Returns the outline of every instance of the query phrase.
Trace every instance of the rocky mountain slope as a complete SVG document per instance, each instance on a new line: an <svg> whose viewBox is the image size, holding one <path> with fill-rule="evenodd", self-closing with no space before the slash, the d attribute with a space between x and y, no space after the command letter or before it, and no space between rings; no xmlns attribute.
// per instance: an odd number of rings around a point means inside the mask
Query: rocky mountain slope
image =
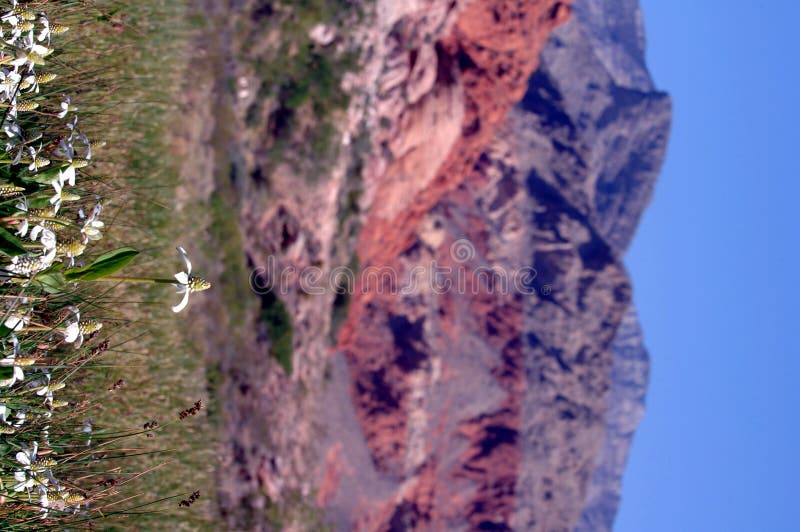
<svg viewBox="0 0 800 532"><path fill-rule="evenodd" d="M282 98L280 90L265 90L254 57L281 40L280 30L270 31L269 21L299 19L279 2L243 2L251 21L258 20L262 43L245 45L240 26L228 26L237 92L231 99L233 135L230 178L236 191L243 250L255 284L262 298L239 348L214 355L222 371L228 465L221 477L221 509L230 527L270 528L265 513L283 511L283 526L310 529L308 514L341 530L610 530L620 497L620 481L631 438L643 410L648 364L622 258L650 196L665 150L670 120L670 97L655 90L645 67L642 17L635 0L512 1L377 0L335 26L315 26L306 49L289 43L288 54L308 49L316 72L353 48L361 51L358 66L342 78L350 103L329 115L341 135L341 146L323 168L305 160L276 162L274 146L299 153L320 128L319 106ZM357 267L346 295L309 289L308 271L317 279L329 279L345 265ZM284 333L275 320L291 323L289 365L271 360Z"/></svg>

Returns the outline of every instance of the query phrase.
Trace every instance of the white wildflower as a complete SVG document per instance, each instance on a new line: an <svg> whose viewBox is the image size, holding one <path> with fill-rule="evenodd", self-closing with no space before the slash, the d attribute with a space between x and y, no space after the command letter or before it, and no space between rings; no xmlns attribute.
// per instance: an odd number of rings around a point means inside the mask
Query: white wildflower
<svg viewBox="0 0 800 532"><path fill-rule="evenodd" d="M62 170L60 169L58 173L58 179L62 187L66 182L71 186L75 186L76 175L76 171L73 165L71 164Z"/></svg>
<svg viewBox="0 0 800 532"><path fill-rule="evenodd" d="M24 381L24 373L21 367L15 364L15 358L12 356L0 359L0 366L9 367L10 365L13 369L12 377L0 380L0 387L12 387L15 383Z"/></svg>
<svg viewBox="0 0 800 532"><path fill-rule="evenodd" d="M50 230L37 225L34 229L41 228L41 236L39 240L43 247L45 251L54 250L56 249L57 241L56 236L54 232Z"/></svg>
<svg viewBox="0 0 800 532"><path fill-rule="evenodd" d="M56 115L60 118L64 118L67 115L70 110L70 98L67 96L65 96L65 100L60 103L60 105L61 111Z"/></svg>
<svg viewBox="0 0 800 532"><path fill-rule="evenodd" d="M38 443L34 441L32 449L23 444L23 451L18 452L15 457L17 461L23 468L17 469L14 474L14 478L18 483L13 488L16 493L24 490L28 490L33 486L36 481L34 474L31 467L36 460L38 449Z"/></svg>
<svg viewBox="0 0 800 532"><path fill-rule="evenodd" d="M184 295L181 301L176 306L172 307L172 311L176 313L180 312L187 306L190 294L208 289L211 285L209 282L199 277L191 275L192 266L187 254L183 248L179 246L177 250L184 262L186 267L186 271L179 272L173 276L179 282L175 285L179 294L183 293Z"/></svg>
<svg viewBox="0 0 800 532"><path fill-rule="evenodd" d="M22 409L17 411L16 410L15 416L14 416L17 421L13 423L13 426L17 428L21 427L25 422L26 420L26 410Z"/></svg>
<svg viewBox="0 0 800 532"><path fill-rule="evenodd" d="M0 380L0 387L8 387L12 386L17 382L22 382L24 379L24 373L21 366L16 364L16 358L19 353L19 342L14 334L10 334L10 338L13 345L13 350L12 354L0 360L0 367L12 367L12 374L10 378ZM17 323L24 325L23 320L15 321L11 319L20 319L13 316L6 320L5 326L10 328L15 331L21 330L23 327L17 327ZM5 422L5 407L4 405L3 418ZM10 327L9 321L14 327Z"/></svg>
<svg viewBox="0 0 800 532"><path fill-rule="evenodd" d="M28 230L29 224L28 220L26 219L22 219L19 224L17 228L16 234L22 237L26 236Z"/></svg>
<svg viewBox="0 0 800 532"><path fill-rule="evenodd" d="M40 15L38 21L43 26L36 39L40 42L47 40L48 44L50 43L50 36L51 34L50 29L50 25L49 21L46 16Z"/></svg>
<svg viewBox="0 0 800 532"><path fill-rule="evenodd" d="M0 96L2 100L11 100L21 80L21 76L16 72L3 69L0 72Z"/></svg>
<svg viewBox="0 0 800 532"><path fill-rule="evenodd" d="M18 314L13 314L5 319L4 326L10 329L15 332L21 331L27 326L28 320L27 316L16 315Z"/></svg>
<svg viewBox="0 0 800 532"><path fill-rule="evenodd" d="M65 343L74 343L80 339L81 344L83 339L80 328L80 311L75 307L69 307L72 313L72 317L63 331Z"/></svg>
<svg viewBox="0 0 800 532"><path fill-rule="evenodd" d="M81 229L83 243L86 243L91 240L92 241L100 240L103 236L101 231L104 227L104 223L98 219L102 210L102 203L96 204L91 213L86 219ZM78 213L83 217L83 212Z"/></svg>
<svg viewBox="0 0 800 532"><path fill-rule="evenodd" d="M63 184L58 177L51 181L51 185L56 193L50 198L50 204L54 206L56 213L59 209L64 201L75 201L81 198L79 196L66 191Z"/></svg>
<svg viewBox="0 0 800 532"><path fill-rule="evenodd" d="M60 140L58 145L54 152L57 156L66 160L70 162L73 160L75 151L71 140L64 138Z"/></svg>

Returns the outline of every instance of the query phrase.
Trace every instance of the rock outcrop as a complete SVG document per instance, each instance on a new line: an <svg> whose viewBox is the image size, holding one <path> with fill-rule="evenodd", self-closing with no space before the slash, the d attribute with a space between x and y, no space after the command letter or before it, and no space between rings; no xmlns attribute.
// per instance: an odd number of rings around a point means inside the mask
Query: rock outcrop
<svg viewBox="0 0 800 532"><path fill-rule="evenodd" d="M569 7L561 2L529 2L517 12L504 2L475 2L440 17L438 35L420 29L428 20L413 12L402 15L392 29L384 74L391 79L377 94L382 119L392 125L378 135L383 151L368 180L374 192L357 250L363 268L378 267L396 272L395 286L359 286L338 343L349 368L347 380L357 422L335 424L329 439L339 445L334 465L339 490L327 484L323 500L339 526L370 530L516 529L531 530L609 529L613 521L628 444L642 409L647 363L621 258L649 198L665 148L670 117L669 97L654 90L643 64L643 32L635 2L576 1L571 21L549 34L566 19ZM451 270L449 290L436 290L429 264ZM350 453L340 431L363 432L366 447ZM413 293L401 293L421 267L423 281ZM536 274L521 284L513 277L531 266Z"/></svg>
<svg viewBox="0 0 800 532"><path fill-rule="evenodd" d="M267 528L264 509L297 497L310 501L337 530L610 530L620 497L622 469L642 410L649 366L622 258L651 195L665 149L670 122L670 97L655 90L645 67L642 18L636 0L376 0L364 21L345 32L323 24L312 29L313 46L336 48L348 38L363 50L360 68L343 81L353 98L347 112L336 116L343 138L341 154L324 175L302 180L290 164L275 165L263 145L265 131L248 131L246 124L257 97L255 68L236 67L237 93L228 124L237 140L229 186L236 188L244 252L258 282L282 283L284 272L312 271L326 279L341 264L361 265L337 335L332 312L339 298L329 290L311 294L296 274L261 305L281 304L293 323L293 374L287 374L266 354L276 339L255 326L218 361L223 378L226 474L220 476L221 509L229 527ZM289 15L274 2L246 0L253 21ZM271 29L261 42L246 45L252 51L277 39ZM228 27L236 49L238 25ZM298 123L312 124L298 108ZM303 528L296 515L284 522ZM288 142L303 142L302 130Z"/></svg>

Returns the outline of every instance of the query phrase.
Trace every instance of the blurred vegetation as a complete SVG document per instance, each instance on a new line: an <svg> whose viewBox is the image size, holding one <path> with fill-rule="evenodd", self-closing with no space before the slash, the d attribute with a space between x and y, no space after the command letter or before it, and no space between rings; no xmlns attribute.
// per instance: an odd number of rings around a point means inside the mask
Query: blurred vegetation
<svg viewBox="0 0 800 532"><path fill-rule="evenodd" d="M92 191L106 198L104 216L108 228L99 249L130 245L144 252L132 263L132 273L165 272L169 275L181 268L174 246L182 244L191 249L193 244L184 240L183 229L192 224L173 209L180 161L172 154L171 127L180 112L179 99L192 58L190 46L201 21L192 15L188 1L52 0L27 4L33 8L46 10L52 21L71 27L58 44L59 54L52 59L63 73L52 85L53 92L68 91L79 110L82 129L92 138L106 140L85 180L92 182ZM91 308L91 315L107 324L96 341L109 340L109 347L85 366L90 370L77 384L73 401L81 405L78 421L90 420L98 434L134 429L140 433L128 451L109 457L102 467L117 479L117 510L143 506L119 516L116 522L102 522L104 529L162 529L168 521L171 528L189 530L214 529L214 494L215 432L204 412L177 424L178 414L199 400L207 401L205 366L201 347L185 314L175 316L168 307L178 301L171 287L141 285L81 292L81 304ZM201 497L189 508L177 504L198 489ZM142 428L154 420L160 425L153 431ZM154 503L159 498L172 496L176 498Z"/></svg>
<svg viewBox="0 0 800 532"><path fill-rule="evenodd" d="M264 324L271 342L270 349L270 355L277 360L288 376L292 374L292 339L293 335L292 320L283 303L272 291L271 291L261 297L261 320Z"/></svg>
<svg viewBox="0 0 800 532"><path fill-rule="evenodd" d="M313 501L313 495L305 497L296 489L286 494L282 502L270 502L266 509L267 521L277 530L283 530L285 527L301 523L305 530L317 532L333 532L333 527L325 522L323 515Z"/></svg>
<svg viewBox="0 0 800 532"><path fill-rule="evenodd" d="M219 187L207 203L175 209L181 159L176 156L172 136L183 112L181 90L207 71L198 67L193 42L208 23L189 0L95 0L52 0L28 4L48 10L53 20L71 27L54 59L65 72L52 87L53 92L69 91L80 110L82 128L92 137L107 141L86 178L106 200L107 232L103 245L109 249L129 245L143 251L132 265L132 274L156 271L174 272L180 263L173 251L176 245L216 254L221 264L219 294L225 308L235 311L219 326L230 327L229 349L235 349L249 308L243 301L258 301L250 295L238 224L236 192L231 184ZM130 509L115 523L96 523L106 529L143 529L218 530L215 485L220 404L216 392L224 376L218 364L205 365L203 329L168 311L177 296L162 286L136 286L78 293L81 303L92 308L92 316L108 324L94 341L109 340L109 347L86 365L93 370L78 382L74 397L76 426L90 419L97 433L127 430L137 432L135 445L102 465L119 480L115 488L121 507ZM361 0L259 0L240 28L240 59L253 65L259 79L257 95L247 114L248 127L265 133L269 164L286 163L312 177L335 156L338 143L336 124L350 101L340 85L343 74L357 68L358 51L335 42L324 47L311 41L308 31L321 21L346 34L344 26L359 16ZM288 374L292 371L292 321L279 297L262 297L260 316L272 342L270 352ZM271 503L265 512L276 529L287 523L305 523L310 531L324 529L310 498L290 494L282 503ZM358 231L350 222L358 212L362 158L357 158L349 172L340 223L347 235ZM175 424L179 414L200 399L208 406L197 415ZM348 297L336 299L334 321L337 329L347 312ZM236 169L221 146L216 154L221 167ZM189 507L178 505L197 489L201 496Z"/></svg>
<svg viewBox="0 0 800 532"><path fill-rule="evenodd" d="M322 168L336 156L337 132L334 122L337 113L347 109L349 98L340 85L342 77L346 72L356 70L359 52L340 45L345 23L361 16L361 2L353 0L303 0L287 1L256 2L249 22L240 28L243 38L240 52L242 61L252 64L259 81L256 96L247 112L246 123L252 129L266 132L268 149L266 159L270 167L282 162L291 165L294 170L314 180ZM308 34L314 26L323 22L337 33L332 44L322 45L314 42Z"/></svg>

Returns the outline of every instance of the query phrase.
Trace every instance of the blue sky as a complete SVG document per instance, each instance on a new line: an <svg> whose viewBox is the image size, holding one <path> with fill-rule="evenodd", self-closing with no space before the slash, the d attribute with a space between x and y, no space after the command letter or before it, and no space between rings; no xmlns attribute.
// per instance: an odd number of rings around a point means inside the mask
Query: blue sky
<svg viewBox="0 0 800 532"><path fill-rule="evenodd" d="M635 439L624 481L623 499L615 531L800 531L800 519L795 511L795 491L800 478L800 367L797 335L800 331L798 276L800 213L800 49L798 45L800 2L642 0L648 43L648 64L657 86L673 95L673 126L665 164L656 191L626 261L634 281L635 295L652 364L646 414Z"/></svg>

